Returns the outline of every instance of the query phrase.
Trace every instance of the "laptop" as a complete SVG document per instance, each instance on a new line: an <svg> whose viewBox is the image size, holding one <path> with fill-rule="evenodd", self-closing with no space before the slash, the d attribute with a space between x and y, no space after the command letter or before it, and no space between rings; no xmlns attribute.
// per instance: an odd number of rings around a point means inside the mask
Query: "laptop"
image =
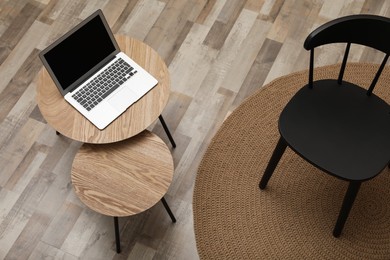
<svg viewBox="0 0 390 260"><path fill-rule="evenodd" d="M157 85L158 81L151 75L119 49L118 45L101 10L98 10L91 15L38 54L42 62L55 83L59 91L69 103L101 131L124 112L129 107Z"/></svg>

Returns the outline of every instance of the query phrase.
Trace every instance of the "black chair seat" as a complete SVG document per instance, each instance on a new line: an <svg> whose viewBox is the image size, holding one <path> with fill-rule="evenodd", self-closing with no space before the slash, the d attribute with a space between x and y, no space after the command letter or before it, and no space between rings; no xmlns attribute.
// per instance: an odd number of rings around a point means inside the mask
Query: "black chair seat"
<svg viewBox="0 0 390 260"><path fill-rule="evenodd" d="M283 110L279 119L279 130L282 137L293 150L305 159L322 170L336 177L350 181L363 181L373 178L385 168L389 162L390 156L390 106L376 95L366 96L367 90L348 82L344 82L340 85L334 80L315 81L313 88L303 87L291 100Z"/></svg>

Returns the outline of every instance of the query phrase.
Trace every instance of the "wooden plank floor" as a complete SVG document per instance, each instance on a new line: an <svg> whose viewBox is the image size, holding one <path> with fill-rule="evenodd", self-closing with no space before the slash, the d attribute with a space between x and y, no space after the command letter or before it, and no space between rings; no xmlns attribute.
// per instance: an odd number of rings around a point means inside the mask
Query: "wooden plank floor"
<svg viewBox="0 0 390 260"><path fill-rule="evenodd" d="M306 36L314 28L331 19L345 15L359 13L371 13L390 17L390 1L383 0L170 0L0 0L0 259L198 259L193 229L192 206L192 193L198 165L212 137L227 115L249 95L266 83L279 76L308 67L308 53L301 47ZM84 206L75 195L70 180L70 168L74 156L81 144L56 134L44 121L35 102L36 75L42 66L37 54L50 43L98 8L102 8L114 32L131 36L142 40L154 48L165 60L170 70L172 83L170 100L163 114L179 146L172 151L176 169L174 179L166 197L178 220L177 224L172 224L162 205L158 204L148 211L134 217L120 218L120 225L123 253L115 254L113 219L95 213ZM359 48L351 48L351 60L377 62L381 60L377 53ZM316 58L319 65L329 64L339 60L342 48L332 48L333 54L328 56L321 51ZM159 122L149 128L169 143Z"/></svg>

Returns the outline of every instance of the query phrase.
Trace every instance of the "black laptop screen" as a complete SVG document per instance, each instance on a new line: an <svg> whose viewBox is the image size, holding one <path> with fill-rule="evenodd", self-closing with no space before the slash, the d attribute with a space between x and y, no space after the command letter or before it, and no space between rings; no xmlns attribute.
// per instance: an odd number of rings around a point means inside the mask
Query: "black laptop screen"
<svg viewBox="0 0 390 260"><path fill-rule="evenodd" d="M69 35L53 48L44 54L46 61L63 89L64 90L81 78L88 72L106 58L115 52L116 49L100 17L96 16L80 28Z"/></svg>

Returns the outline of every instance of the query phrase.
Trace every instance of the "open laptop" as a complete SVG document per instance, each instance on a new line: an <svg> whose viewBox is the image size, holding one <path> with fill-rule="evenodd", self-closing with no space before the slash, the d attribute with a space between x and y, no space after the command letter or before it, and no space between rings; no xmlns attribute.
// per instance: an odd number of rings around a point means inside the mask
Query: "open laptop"
<svg viewBox="0 0 390 260"><path fill-rule="evenodd" d="M91 15L67 33L38 54L44 65L61 93L68 102L98 128L102 130L120 115L131 105L138 100L156 85L158 81L119 49L118 45L101 10L98 10Z"/></svg>

